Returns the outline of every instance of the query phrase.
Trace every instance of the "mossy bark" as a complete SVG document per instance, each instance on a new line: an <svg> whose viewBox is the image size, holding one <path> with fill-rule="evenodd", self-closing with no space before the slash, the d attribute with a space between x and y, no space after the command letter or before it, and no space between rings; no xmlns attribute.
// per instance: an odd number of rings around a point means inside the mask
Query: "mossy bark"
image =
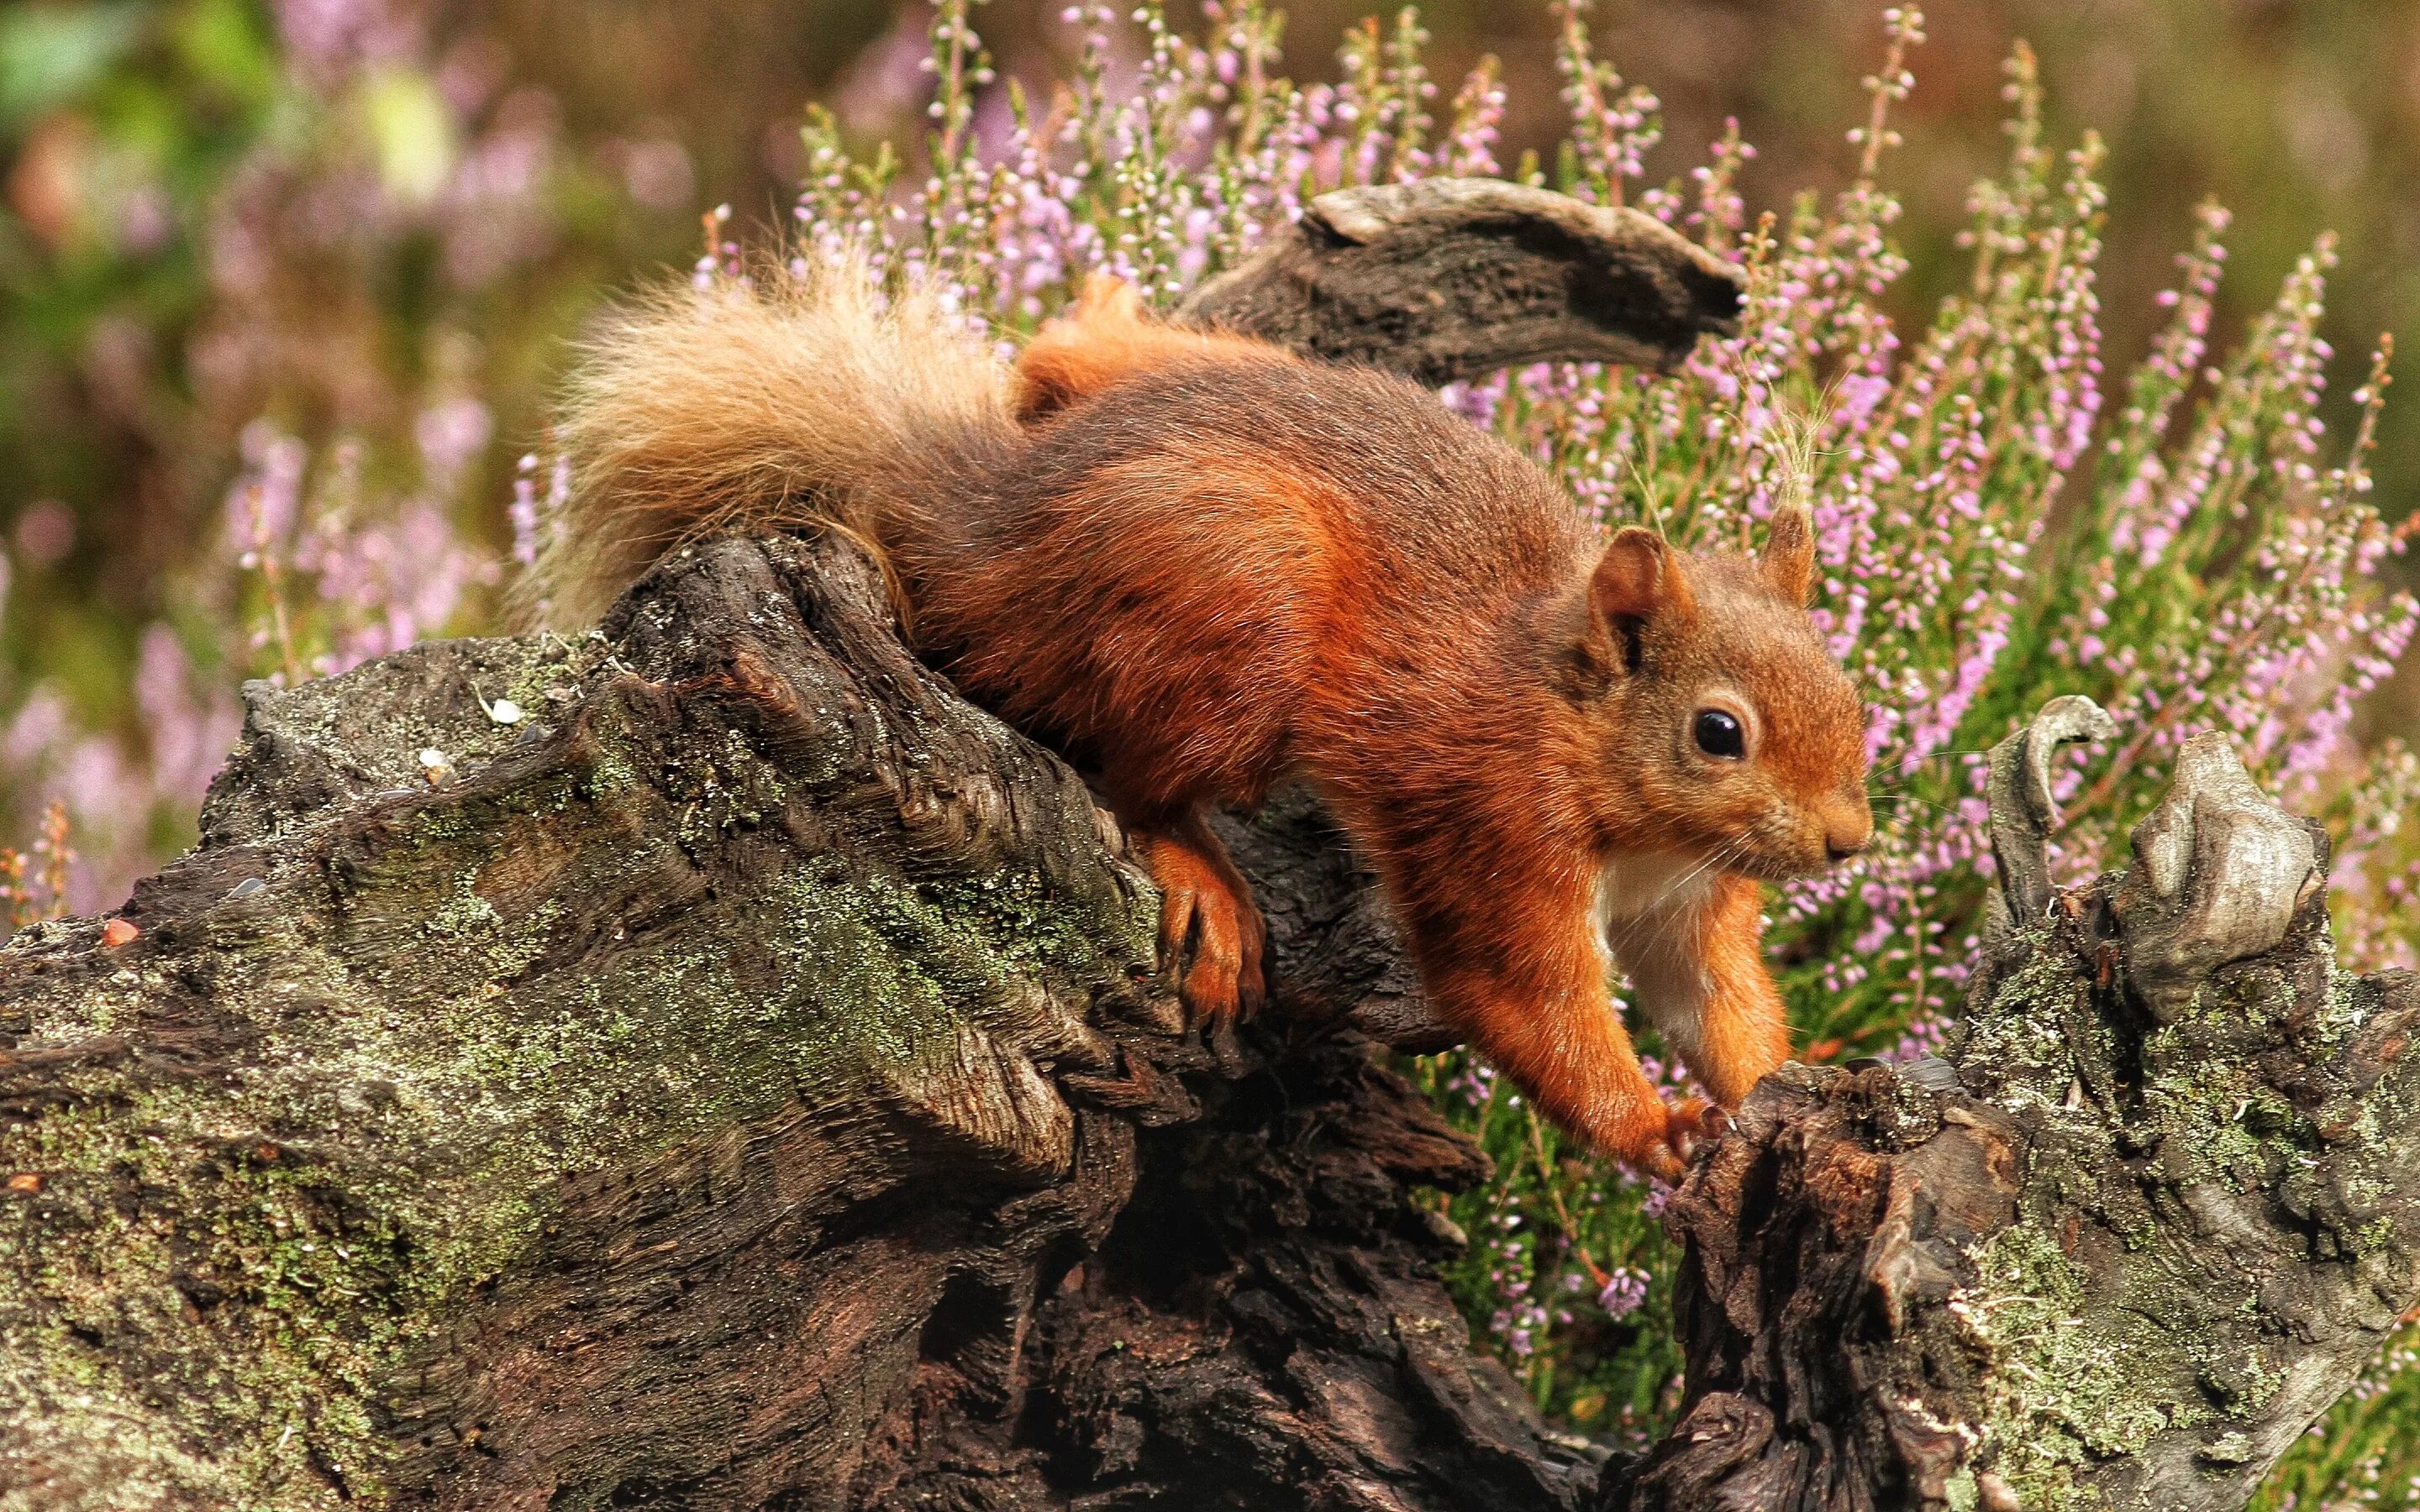
<svg viewBox="0 0 2420 1512"><path fill-rule="evenodd" d="M2040 866L2003 867L2012 907L1978 963L1977 986L1943 1060L1847 1069L1790 1067L1765 1080L1667 1211L1689 1255L1679 1289L1690 1381L1682 1421L1644 1460L1607 1476L1604 1510L1718 1506L2208 1512L2241 1507L2288 1446L2346 1389L2420 1296L2420 1059L2407 1053L2420 1023L2420 980L2400 971L2355 978L2335 965L2324 906L2325 839L2259 800L2222 736L2189 744L2172 796L2136 833L2134 865L2078 888L2052 889ZM2026 823L1995 753L1994 821L2004 836Z"/></svg>
<svg viewBox="0 0 2420 1512"><path fill-rule="evenodd" d="M1429 1265L1444 1247L1407 1191L1471 1178L1476 1159L1350 1034L1278 1064L1233 1056L1205 1116L1182 1078L1210 1057L1186 1040L1153 964L1156 896L1072 772L951 693L889 631L873 573L843 547L722 542L666 565L597 638L431 645L291 694L255 687L244 744L210 800L202 847L142 887L123 914L141 934L112 948L95 919L37 927L0 953L0 1501L25 1508L913 1504L953 1485L981 1504L1055 1504L1051 1474L1131 1489L1218 1463L1229 1490L1408 1476L1406 1505L1477 1478L1517 1505L1567 1505L1594 1472L1539 1430L1500 1370L1474 1358ZM1353 1384L1363 1397L1328 1404L1311 1381ZM1404 1420L1377 1430L1359 1414L1390 1400ZM1037 1410L1060 1458L1030 1442Z"/></svg>
<svg viewBox="0 0 2420 1512"><path fill-rule="evenodd" d="M2181 1004L2155 1013L2130 983L2127 951L2165 915L2119 910L2132 872L2063 895L1993 942L1947 1069L1787 1070L1763 1085L1675 1201L1691 1394L1680 1430L1637 1465L1546 1431L1497 1365L1474 1355L1435 1273L1457 1241L1411 1195L1473 1180L1481 1161L1384 1067L1364 1030L1435 1039L1351 854L1299 795L1230 831L1275 922L1285 1026L1220 1057L1184 1037L1152 957L1154 895L1075 774L949 692L892 635L871 568L840 544L721 542L667 563L597 637L427 646L292 694L255 688L245 740L206 810L204 845L136 891L116 947L94 919L39 926L0 951L0 1504L22 1508L437 1506L1060 1507L1112 1502L1232 1507L2230 1506L2346 1383L2420 1288L2412 980L2338 973L2315 888L2288 877L2279 943L2213 968ZM2155 957L2170 1002L2180 949Z"/></svg>

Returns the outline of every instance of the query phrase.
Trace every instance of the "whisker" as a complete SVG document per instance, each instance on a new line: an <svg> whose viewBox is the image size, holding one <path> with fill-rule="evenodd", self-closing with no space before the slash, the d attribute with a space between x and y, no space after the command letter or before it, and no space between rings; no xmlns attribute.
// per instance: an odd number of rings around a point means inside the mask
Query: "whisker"
<svg viewBox="0 0 2420 1512"><path fill-rule="evenodd" d="M1746 837L1738 837L1704 858L1679 881L1669 886L1660 903L1670 896L1671 892L1707 872L1726 865L1745 853L1747 846Z"/></svg>
<svg viewBox="0 0 2420 1512"><path fill-rule="evenodd" d="M1943 814L1955 816L1957 810L1949 806L1936 801L1911 795L1885 795L1873 796L1869 801L1876 803L1918 804L1931 809Z"/></svg>
<svg viewBox="0 0 2420 1512"><path fill-rule="evenodd" d="M1665 887L1656 897L1653 903L1660 904L1667 902L1699 877L1716 865L1727 856L1729 848L1709 855Z"/></svg>
<svg viewBox="0 0 2420 1512"><path fill-rule="evenodd" d="M1644 947L1648 952L1661 951L1671 931L1679 927L1682 921L1678 912L1660 907L1682 889L1708 872L1723 866L1744 854L1748 843L1748 837L1735 838L1703 858L1661 890L1651 906L1659 916Z"/></svg>
<svg viewBox="0 0 2420 1512"><path fill-rule="evenodd" d="M1895 758L1885 757L1878 760L1878 764L1887 769L1894 769L1904 775L1929 763L1950 759L1989 756L1991 750L1987 748L1977 749L1947 749L1929 752L1922 755Z"/></svg>
<svg viewBox="0 0 2420 1512"><path fill-rule="evenodd" d="M1890 779L1869 778L1867 788L1868 792L1888 791L1915 786L1920 781L1933 780L1923 774L1909 774Z"/></svg>

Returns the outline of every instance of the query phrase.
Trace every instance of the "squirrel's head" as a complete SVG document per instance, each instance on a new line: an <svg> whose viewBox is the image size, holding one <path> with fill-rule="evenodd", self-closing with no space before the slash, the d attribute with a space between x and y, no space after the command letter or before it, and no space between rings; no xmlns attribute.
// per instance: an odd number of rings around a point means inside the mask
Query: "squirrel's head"
<svg viewBox="0 0 2420 1512"><path fill-rule="evenodd" d="M1776 515L1760 558L1681 552L1650 530L1629 527L1615 534L1588 581L1570 686L1590 733L1588 745L1605 780L1603 827L1621 848L1674 849L1713 859L1721 869L1775 881L1816 874L1859 852L1870 839L1872 824L1866 788L1866 709L1850 678L1827 650L1805 610L1814 572L1812 527L1802 509Z"/></svg>

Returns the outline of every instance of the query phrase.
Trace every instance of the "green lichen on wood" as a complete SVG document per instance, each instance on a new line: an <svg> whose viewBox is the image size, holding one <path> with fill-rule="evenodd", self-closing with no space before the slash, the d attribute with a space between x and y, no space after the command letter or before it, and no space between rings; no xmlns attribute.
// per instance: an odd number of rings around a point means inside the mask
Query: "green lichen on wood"
<svg viewBox="0 0 2420 1512"><path fill-rule="evenodd" d="M1984 1421L1970 1461L1998 1476L2027 1508L2155 1507L2176 1474L2227 1480L2270 1458L2333 1394L2313 1378L2313 1329L2386 1332L2394 1315L2380 1300L2409 1289L2410 1218L2390 1217L2410 1137L2376 1138L2400 1117L2406 1078L2350 1076L2335 1060L2379 1007L2379 988L2333 968L2323 925L2311 918L2280 952L2219 972L2174 1021L2155 1025L2079 967L2096 949L2080 923L2035 925L2002 949L2011 972L1992 986L1954 1049L1975 1089L2015 1119L2026 1140L2016 1220L1972 1249L1973 1276L1950 1305L1987 1361ZM2323 1001L2308 985L2324 971Z"/></svg>
<svg viewBox="0 0 2420 1512"><path fill-rule="evenodd" d="M1983 1440L1995 1470L2029 1507L2058 1509L2103 1505L2099 1495L2078 1493L2072 1473L2091 1458L2137 1453L2165 1428L2195 1427L2208 1418L2207 1409L2162 1391L2172 1372L2155 1358L2167 1342L2165 1329L2149 1315L2089 1316L2082 1279L2050 1234L2023 1222L1991 1236L1975 1254L1981 1285L1952 1304L1988 1350L1993 1365ZM2149 1273L2127 1277L2129 1290L2141 1290Z"/></svg>
<svg viewBox="0 0 2420 1512"><path fill-rule="evenodd" d="M2102 1160L2105 1128L2087 1082L2100 1081L2091 990L2044 928L2020 937L2023 964L1962 1031L1960 1055L1968 1066L1989 1069L1988 1096L2037 1131L2024 1184L2033 1201L2021 1205L2016 1222L1987 1238L1972 1256L1977 1276L1949 1304L1989 1360L1980 1441L1973 1457L2018 1493L2022 1505L2059 1511L2104 1504L2098 1493L2078 1487L2075 1473L2095 1458L2137 1453L2156 1433L2200 1420L2202 1409L2175 1395L2180 1370L2162 1324L2165 1239L2134 1192L2109 1189ZM2117 1308L2086 1294L2084 1277L2071 1261L2063 1219L2089 1213L2121 1238L2115 1285L2134 1300Z"/></svg>
<svg viewBox="0 0 2420 1512"><path fill-rule="evenodd" d="M0 1434L13 1443L0 1507L221 1505L271 1512L377 1502L387 1494L399 1383L480 1287L522 1263L581 1172L640 1170L690 1145L793 1113L807 1088L824 1101L871 1098L903 1064L944 1063L971 1026L1011 1044L1037 998L1082 1007L1152 958L1151 901L1099 852L1047 874L1030 858L963 856L913 876L877 846L857 848L793 799L835 773L849 735L832 728L796 769L766 757L739 729L703 721L658 749L612 691L619 671L598 648L534 641L478 643L476 693L533 709L535 733L426 703L379 718L366 755L333 720L373 702L345 678L284 702L256 693L256 725L318 740L356 792L396 786L375 819L301 813L251 828L300 839L265 859L267 888L207 903L131 948L104 953L91 920L42 927L0 949L0 1020L20 1057L84 1046L95 1053L0 1131L0 1172L40 1179L0 1198ZM471 780L578 714L587 734L507 783ZM442 746L453 771L430 790L415 745ZM197 1074L177 1056L198 1045L228 1053ZM64 1477L46 1489L24 1477L47 1466Z"/></svg>

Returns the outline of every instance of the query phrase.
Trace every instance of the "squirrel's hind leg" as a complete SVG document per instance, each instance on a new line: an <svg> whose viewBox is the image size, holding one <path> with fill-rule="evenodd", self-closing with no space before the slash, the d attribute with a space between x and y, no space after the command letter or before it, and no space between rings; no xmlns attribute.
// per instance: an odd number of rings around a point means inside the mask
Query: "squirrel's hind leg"
<svg viewBox="0 0 2420 1512"><path fill-rule="evenodd" d="M1180 992L1189 1020L1212 1041L1230 1033L1235 1022L1254 1017L1266 996L1263 964L1266 932L1248 884L1197 810L1156 823L1139 822L1129 826L1163 896L1160 944L1163 966L1184 969Z"/></svg>

